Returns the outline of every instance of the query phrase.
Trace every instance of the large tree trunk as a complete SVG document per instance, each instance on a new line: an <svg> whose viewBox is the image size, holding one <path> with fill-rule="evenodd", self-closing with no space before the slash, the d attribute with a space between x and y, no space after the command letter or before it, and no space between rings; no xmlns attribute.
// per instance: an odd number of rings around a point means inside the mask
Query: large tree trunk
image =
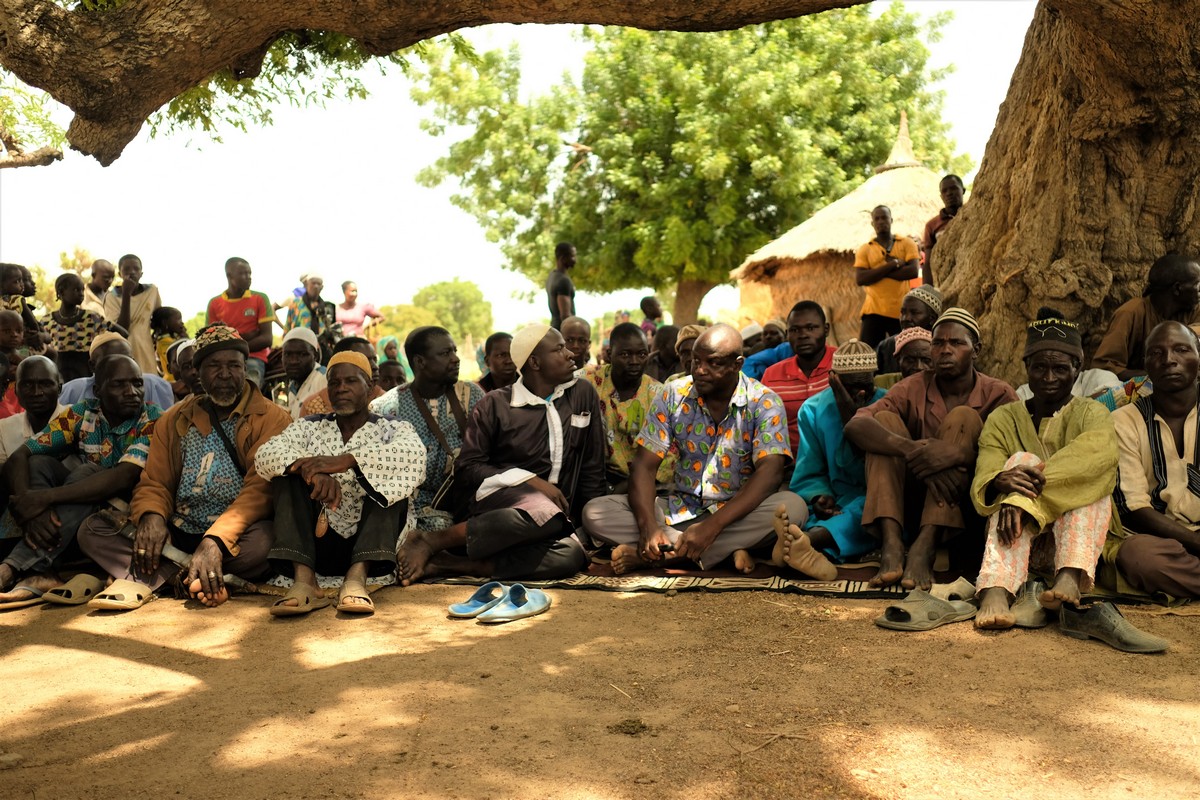
<svg viewBox="0 0 1200 800"><path fill-rule="evenodd" d="M370 54L385 55L442 33L492 23L600 23L668 30L719 30L858 4L861 0L584 0L578 3L550 3L515 0L420 2L416 0L360 0L351 3L322 0L211 0L128 0L117 8L100 12L64 8L51 0L0 0L0 64L29 84L41 88L77 113L67 132L72 146L107 165L117 158L148 117L167 102L227 67L238 77L257 77L270 44L286 30L327 30L355 37Z"/></svg>
<svg viewBox="0 0 1200 800"><path fill-rule="evenodd" d="M1141 292L1149 265L1165 252L1194 250L1200 242L1200 141L1195 132L1200 121L1200 68L1195 55L1200 45L1200 4L1193 2L1119 2L1115 0L1046 0L1038 7L968 203L938 242L933 259L950 301L974 312L980 317L984 346L981 369L1016 383L1025 380L1021 358L1025 325L1042 305L1052 305L1080 323L1094 350L1116 306Z"/></svg>
<svg viewBox="0 0 1200 800"><path fill-rule="evenodd" d="M674 325L679 326L693 324L697 321L699 308L705 296L716 284L712 282L694 279L683 279L678 282L672 312L672 320Z"/></svg>

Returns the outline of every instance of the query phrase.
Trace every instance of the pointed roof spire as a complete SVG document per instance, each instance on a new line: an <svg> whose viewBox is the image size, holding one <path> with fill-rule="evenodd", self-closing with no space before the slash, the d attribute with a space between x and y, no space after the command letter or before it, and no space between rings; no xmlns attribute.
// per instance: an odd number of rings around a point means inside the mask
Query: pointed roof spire
<svg viewBox="0 0 1200 800"><path fill-rule="evenodd" d="M893 169L917 166L923 166L922 162L917 159L914 153L910 136L906 111L901 109L898 136L889 155L887 162L875 168L874 172L878 174Z"/></svg>

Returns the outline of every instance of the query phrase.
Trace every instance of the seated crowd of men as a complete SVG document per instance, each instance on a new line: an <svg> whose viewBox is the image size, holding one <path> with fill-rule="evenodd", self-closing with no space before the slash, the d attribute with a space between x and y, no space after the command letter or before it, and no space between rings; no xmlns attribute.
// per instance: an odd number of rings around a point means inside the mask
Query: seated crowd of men
<svg viewBox="0 0 1200 800"><path fill-rule="evenodd" d="M877 552L873 585L930 589L937 550L947 549L961 572L978 575L980 628L1013 625L1012 603L1036 562L1035 543L1054 544L1042 606L1076 605L1096 581L1113 591L1176 599L1200 597L1200 345L1191 325L1200 325L1200 263L1172 254L1153 265L1146 294L1120 307L1100 347L1105 366L1127 381L1096 400L1082 395L1085 356L1080 328L1053 309L1041 308L1025 332L1026 385L1018 389L978 371L980 328L970 311L943 305L937 289L918 285L903 298L899 331L875 347L853 339L836 349L827 344L829 325L820 304L802 300L791 309L773 363L743 356L743 336L729 325L685 326L675 334L673 358L658 359L682 371L661 382L646 374L652 355L646 329L629 321L611 329L605 365L590 364L591 331L579 317L488 337L483 385L459 380L458 345L442 327L418 327L403 342L412 380L383 388L372 344L356 336L341 340L324 366L311 329L294 327L283 339L287 395L272 403L246 368L251 347L235 328L210 324L187 344L198 390L180 401L153 402L147 380L120 334L102 333L91 344L89 386L68 397L54 361L37 355L20 360L12 387L23 411L0 422L8 500L0 531L11 546L0 567L0 602L20 603L62 584L56 569L75 542L110 583L92 599L100 608L133 609L169 587L213 607L229 598L228 582L291 578L291 587L270 613L299 616L333 602L350 614L374 611L367 580L392 575L404 586L429 576L468 575L504 581L556 579L576 574L604 547L617 574L673 563L752 572L760 560L823 582ZM343 578L336 601L318 588L318 575Z"/></svg>

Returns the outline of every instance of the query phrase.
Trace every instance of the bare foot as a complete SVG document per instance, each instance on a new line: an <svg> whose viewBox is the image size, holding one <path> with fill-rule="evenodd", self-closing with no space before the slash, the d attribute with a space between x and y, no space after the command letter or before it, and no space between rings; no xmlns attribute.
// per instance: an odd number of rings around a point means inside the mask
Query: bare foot
<svg viewBox="0 0 1200 800"><path fill-rule="evenodd" d="M429 540L430 533L420 530L415 530L408 535L397 553L397 570L402 586L408 586L425 575L426 566L435 553L435 548Z"/></svg>
<svg viewBox="0 0 1200 800"><path fill-rule="evenodd" d="M807 535L797 525L788 525L785 539L784 560L793 569L822 581L835 581L838 575L837 568L827 557L813 548Z"/></svg>
<svg viewBox="0 0 1200 800"><path fill-rule="evenodd" d="M881 540L881 562L877 574L868 581L869 585L873 587L884 587L893 585L900 580L904 572L905 563L903 542L899 531L887 526L883 529Z"/></svg>
<svg viewBox="0 0 1200 800"><path fill-rule="evenodd" d="M1039 603L1045 609L1053 611L1060 609L1063 603L1078 605L1081 598L1080 582L1081 570L1077 568L1064 568L1058 572L1053 586L1043 591L1039 597Z"/></svg>
<svg viewBox="0 0 1200 800"><path fill-rule="evenodd" d="M1013 627L1016 621L1016 617L1011 611L1009 598L1007 590L1002 587L990 587L983 590L980 594L980 609L974 620L975 627L981 629L1005 629Z"/></svg>
<svg viewBox="0 0 1200 800"><path fill-rule="evenodd" d="M910 548L906 560L901 586L906 589L919 589L927 591L933 586L933 561L936 554L936 529L931 527L923 528Z"/></svg>
<svg viewBox="0 0 1200 800"><path fill-rule="evenodd" d="M745 574L750 574L755 569L756 563L755 558L746 550L740 549L733 552L733 559L735 568L739 571Z"/></svg>
<svg viewBox="0 0 1200 800"><path fill-rule="evenodd" d="M195 578L188 586L188 593L194 599L209 607L216 607L226 602L229 598L228 588L223 586L220 592L214 596L210 596L206 593L202 591L202 584L199 578Z"/></svg>
<svg viewBox="0 0 1200 800"><path fill-rule="evenodd" d="M56 576L46 575L30 575L18 582L23 586L29 586L44 592L62 585L63 581ZM24 589L14 589L0 593L0 603L17 602L31 599L36 595ZM18 583L14 576L12 584Z"/></svg>
<svg viewBox="0 0 1200 800"><path fill-rule="evenodd" d="M614 548L612 552L611 563L614 573L621 575L627 572L645 568L650 563L640 558L637 545L623 544Z"/></svg>
<svg viewBox="0 0 1200 800"><path fill-rule="evenodd" d="M774 545L770 562L774 566L781 567L786 565L785 555L786 541L789 524L789 519L786 504L779 504L776 509L772 523L777 538Z"/></svg>

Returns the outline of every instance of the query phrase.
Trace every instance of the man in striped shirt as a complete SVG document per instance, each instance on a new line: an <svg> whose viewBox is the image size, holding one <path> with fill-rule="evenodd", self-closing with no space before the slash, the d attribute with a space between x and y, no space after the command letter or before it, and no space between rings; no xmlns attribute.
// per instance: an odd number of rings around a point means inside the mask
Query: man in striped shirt
<svg viewBox="0 0 1200 800"><path fill-rule="evenodd" d="M779 395L784 404L788 421L789 438L792 452L798 452L799 439L797 416L801 405L809 398L828 388L834 348L826 344L829 326L823 309L817 302L806 300L796 304L787 317L787 337L795 355L768 367L763 375L762 383Z"/></svg>

